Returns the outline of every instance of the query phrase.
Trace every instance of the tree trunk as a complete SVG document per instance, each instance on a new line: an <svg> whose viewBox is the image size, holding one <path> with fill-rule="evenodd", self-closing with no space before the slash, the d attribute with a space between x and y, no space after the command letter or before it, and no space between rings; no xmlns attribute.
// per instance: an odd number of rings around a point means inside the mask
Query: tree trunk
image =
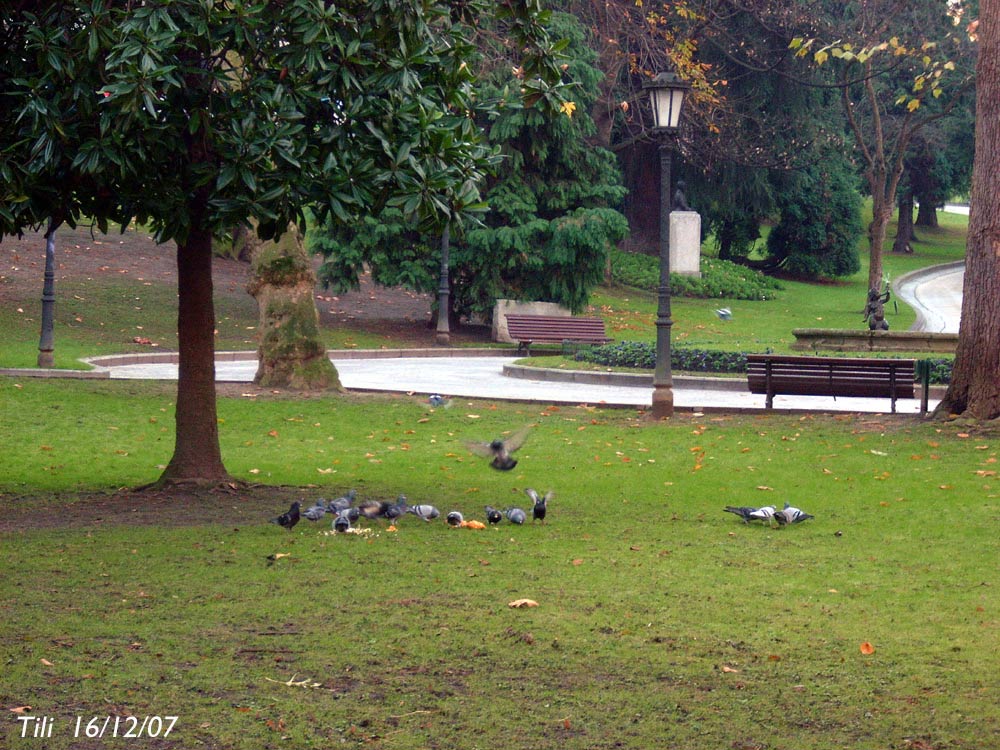
<svg viewBox="0 0 1000 750"><path fill-rule="evenodd" d="M895 253L913 253L911 244L914 240L913 225L913 215L914 201L912 192L907 191L899 197L898 208L897 233L891 250Z"/></svg>
<svg viewBox="0 0 1000 750"><path fill-rule="evenodd" d="M174 454L157 485L184 483L213 484L231 480L222 462L218 430L215 382L215 321L212 273L212 237L210 231L194 228L185 243L178 245L177 256L179 298L178 308L179 371L175 417L176 429Z"/></svg>
<svg viewBox="0 0 1000 750"><path fill-rule="evenodd" d="M934 228L939 227L936 206L932 200L920 199L918 209L916 221L917 226Z"/></svg>
<svg viewBox="0 0 1000 750"><path fill-rule="evenodd" d="M884 198L873 199L873 217L868 230L870 260L868 285L869 289L881 289L883 282L883 250L887 233L887 229L892 213L892 203Z"/></svg>
<svg viewBox="0 0 1000 750"><path fill-rule="evenodd" d="M309 390L341 389L339 377L319 337L319 318L315 303L316 278L300 233L293 223L277 242L256 243L252 256L252 277L248 290L257 300L260 314L258 355L259 366L253 382L262 386Z"/></svg>
<svg viewBox="0 0 1000 750"><path fill-rule="evenodd" d="M1000 193L1000 46L1000 0L984 0L980 7L977 76L976 134L962 313L952 381L936 415L960 414L982 420L1000 418L1000 207L995 199Z"/></svg>

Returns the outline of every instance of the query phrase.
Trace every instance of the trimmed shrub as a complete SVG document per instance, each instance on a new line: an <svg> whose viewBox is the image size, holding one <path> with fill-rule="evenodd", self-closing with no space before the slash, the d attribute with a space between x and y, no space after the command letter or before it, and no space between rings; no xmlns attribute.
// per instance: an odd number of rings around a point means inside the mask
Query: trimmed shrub
<svg viewBox="0 0 1000 750"><path fill-rule="evenodd" d="M697 298L716 298L750 300L763 300L776 299L778 291L782 288L780 283L758 271L733 262L709 258L701 258L701 278L671 273L671 289L673 295ZM612 279L617 283L655 292L659 284L659 257L625 252L615 249L610 252Z"/></svg>

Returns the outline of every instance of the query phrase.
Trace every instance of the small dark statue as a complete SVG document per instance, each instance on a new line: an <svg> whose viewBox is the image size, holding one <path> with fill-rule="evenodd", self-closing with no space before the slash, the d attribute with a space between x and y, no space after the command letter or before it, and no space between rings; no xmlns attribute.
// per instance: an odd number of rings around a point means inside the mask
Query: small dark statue
<svg viewBox="0 0 1000 750"><path fill-rule="evenodd" d="M686 183L683 181L678 181L676 189L673 196L673 200L672 211L691 211L693 210L687 201L684 191L686 187Z"/></svg>
<svg viewBox="0 0 1000 750"><path fill-rule="evenodd" d="M868 293L867 300L863 315L868 324L869 330L889 330L889 323L885 320L884 305L890 300L890 292L887 284L885 291L880 293L877 288L871 288Z"/></svg>

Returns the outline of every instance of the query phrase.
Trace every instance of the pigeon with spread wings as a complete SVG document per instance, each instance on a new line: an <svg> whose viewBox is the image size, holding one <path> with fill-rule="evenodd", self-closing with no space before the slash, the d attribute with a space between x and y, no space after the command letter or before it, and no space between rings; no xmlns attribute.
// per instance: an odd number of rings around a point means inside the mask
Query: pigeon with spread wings
<svg viewBox="0 0 1000 750"><path fill-rule="evenodd" d="M523 445L531 429L530 425L520 429L505 439L498 438L488 442L467 442L466 447L473 453L482 457L491 459L490 466L495 469L503 471L508 471L514 468L518 462L511 455Z"/></svg>

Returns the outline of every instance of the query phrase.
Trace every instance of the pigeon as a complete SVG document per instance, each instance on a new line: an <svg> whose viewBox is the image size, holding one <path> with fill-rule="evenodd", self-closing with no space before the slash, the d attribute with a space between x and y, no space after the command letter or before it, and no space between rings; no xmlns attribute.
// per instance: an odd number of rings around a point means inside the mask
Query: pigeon
<svg viewBox="0 0 1000 750"><path fill-rule="evenodd" d="M728 308L721 308L714 311L719 318L724 321L728 321L732 319L732 311Z"/></svg>
<svg viewBox="0 0 1000 750"><path fill-rule="evenodd" d="M277 517L271 520L271 522L290 530L297 524L300 519L300 503L296 501L291 504L288 511Z"/></svg>
<svg viewBox="0 0 1000 750"><path fill-rule="evenodd" d="M446 518L446 522L451 526L461 526L464 521L464 518L462 513L458 511L452 511L447 514Z"/></svg>
<svg viewBox="0 0 1000 750"><path fill-rule="evenodd" d="M390 520L394 520L403 516L408 511L407 499L405 495L399 495L394 504L383 504L382 516Z"/></svg>
<svg viewBox="0 0 1000 750"><path fill-rule="evenodd" d="M422 504L414 506L408 506L406 510L426 522L428 522L440 516L440 514L438 509L432 505L426 504Z"/></svg>
<svg viewBox="0 0 1000 750"><path fill-rule="evenodd" d="M301 513L307 520L315 522L321 519L326 514L327 510L326 503L322 500L318 500L314 505L308 508Z"/></svg>
<svg viewBox="0 0 1000 750"><path fill-rule="evenodd" d="M348 531L351 527L351 522L347 513L337 515L333 522L332 527L335 532L342 533Z"/></svg>
<svg viewBox="0 0 1000 750"><path fill-rule="evenodd" d="M335 513L350 507L352 506L357 493L355 489L350 489L345 495L330 501L327 506L328 512Z"/></svg>
<svg viewBox="0 0 1000 750"><path fill-rule="evenodd" d="M490 466L495 469L503 471L510 471L519 463L510 455L522 446L526 439L530 430L530 425L517 431L505 440L497 438L490 442L467 442L466 446L473 453L482 457L491 459Z"/></svg>
<svg viewBox="0 0 1000 750"><path fill-rule="evenodd" d="M774 513L774 517L779 525L785 525L798 523L815 517L797 508L792 506L786 502L783 509Z"/></svg>
<svg viewBox="0 0 1000 750"><path fill-rule="evenodd" d="M498 524L503 519L503 514L494 507L487 505L485 508L486 517L489 524L494 525Z"/></svg>
<svg viewBox="0 0 1000 750"><path fill-rule="evenodd" d="M439 394L431 394L428 398L428 402L430 406L435 408L448 405L448 400L443 396Z"/></svg>
<svg viewBox="0 0 1000 750"><path fill-rule="evenodd" d="M527 516L526 512L522 509L514 507L505 509L504 514L510 522L519 525L521 525L525 523Z"/></svg>
<svg viewBox="0 0 1000 750"><path fill-rule="evenodd" d="M359 504L358 509L360 514L369 519L377 518L384 515L385 510L390 504L372 499L363 501Z"/></svg>
<svg viewBox="0 0 1000 750"><path fill-rule="evenodd" d="M722 510L739 515L743 520L745 524L755 520L771 522L775 514L776 510L774 506L764 506L760 508L756 508L745 506L727 506Z"/></svg>
<svg viewBox="0 0 1000 750"><path fill-rule="evenodd" d="M536 491L531 488L527 488L525 492L534 504L532 510L532 517L533 521L544 521L547 510L547 502L554 497L554 493L550 491L545 494L544 497L540 497Z"/></svg>
<svg viewBox="0 0 1000 750"><path fill-rule="evenodd" d="M347 518L350 523L355 523L361 516L361 512L359 508L355 507L349 507L337 513L338 517L342 517Z"/></svg>

